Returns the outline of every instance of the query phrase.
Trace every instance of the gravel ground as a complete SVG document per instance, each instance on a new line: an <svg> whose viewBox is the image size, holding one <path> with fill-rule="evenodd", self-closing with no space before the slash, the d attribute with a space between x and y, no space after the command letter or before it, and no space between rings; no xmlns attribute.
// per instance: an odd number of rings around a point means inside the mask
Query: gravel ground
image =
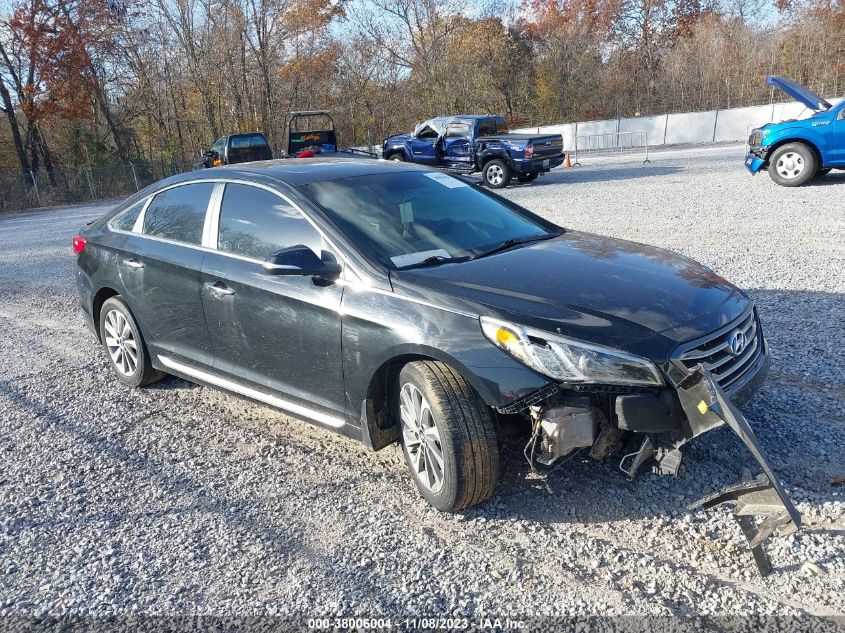
<svg viewBox="0 0 845 633"><path fill-rule="evenodd" d="M729 431L712 432L688 448L679 478L644 475L629 484L614 464L575 459L553 474L547 487L530 475L517 439L504 440L501 481L493 499L458 516L438 515L418 497L395 446L373 455L357 443L228 395L171 378L151 388L129 391L112 376L104 356L84 326L76 304L70 237L81 223L104 212L109 206L76 206L0 218L0 616L168 614L328 616L664 615L706 618L809 614L845 617L845 489L838 478L845 476L845 371L842 364L845 279L845 173L835 173L809 187L791 190L742 172L740 147L657 153L651 166L596 161L505 191L510 198L566 226L659 245L698 259L751 292L758 304L773 356L771 379L745 411L804 517L834 530L815 529L773 540L769 549L776 572L765 580L758 578L740 532L725 509L691 513L686 506L697 498L754 470L754 462Z"/></svg>

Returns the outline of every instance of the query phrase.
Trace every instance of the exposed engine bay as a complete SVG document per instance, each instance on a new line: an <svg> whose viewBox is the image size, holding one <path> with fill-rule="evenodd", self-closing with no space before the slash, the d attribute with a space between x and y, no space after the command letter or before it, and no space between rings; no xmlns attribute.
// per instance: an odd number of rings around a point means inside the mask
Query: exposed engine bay
<svg viewBox="0 0 845 633"><path fill-rule="evenodd" d="M722 389L707 369L700 366L673 384L674 392L611 397L606 394L555 393L542 402L531 404L525 411L530 419L532 432L525 449L525 455L533 471L542 475L540 468L547 468L580 449L588 449L591 457L601 461L619 450L624 436L634 430L640 448L621 457L619 468L632 480L644 464L651 463L654 474L677 475L682 462L682 447L689 441L715 428L727 426L739 437L764 472L759 477L718 491L692 505L691 509L706 509L725 503L734 503L734 516L747 540L760 574L766 576L772 569L764 548L764 542L776 532L785 535L801 528L801 517L767 460L757 439L747 420Z"/></svg>

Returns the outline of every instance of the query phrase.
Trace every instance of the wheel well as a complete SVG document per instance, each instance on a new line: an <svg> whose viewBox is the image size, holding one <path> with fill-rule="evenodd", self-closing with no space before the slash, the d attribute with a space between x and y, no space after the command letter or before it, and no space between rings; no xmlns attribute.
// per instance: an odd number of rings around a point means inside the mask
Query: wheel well
<svg viewBox="0 0 845 633"><path fill-rule="evenodd" d="M108 287L104 287L97 292L94 298L92 308L92 316L98 339L102 340L100 329L100 312L105 301L112 297L119 295L117 291Z"/></svg>
<svg viewBox="0 0 845 633"><path fill-rule="evenodd" d="M794 138L792 139L787 139L781 140L772 145L769 149L766 156L766 161L768 162L775 151L784 145L792 143L797 143L802 144L810 148L813 152L816 158L819 169L822 167L822 158L819 150L814 143L805 139Z"/></svg>
<svg viewBox="0 0 845 633"><path fill-rule="evenodd" d="M421 354L407 354L392 358L381 365L376 371L370 381L367 391L367 403L366 420L361 421L368 426L369 436L374 450L378 450L398 440L398 421L393 419L391 413L396 401L399 374L402 368L409 363L417 361L431 361L442 362L435 358ZM457 373L463 375L454 365L449 365Z"/></svg>

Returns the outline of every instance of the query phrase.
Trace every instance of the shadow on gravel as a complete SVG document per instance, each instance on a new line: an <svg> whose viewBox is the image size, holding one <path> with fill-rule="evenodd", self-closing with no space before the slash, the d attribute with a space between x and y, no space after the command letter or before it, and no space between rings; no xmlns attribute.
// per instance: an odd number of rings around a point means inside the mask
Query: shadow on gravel
<svg viewBox="0 0 845 633"><path fill-rule="evenodd" d="M535 182L523 185L516 183L509 188L519 189L526 187L541 187L546 184L579 183L604 182L626 180L676 174L683 171L681 167L662 165L641 165L634 163L612 165L574 167L569 169L559 168L540 177Z"/></svg>
<svg viewBox="0 0 845 633"><path fill-rule="evenodd" d="M845 184L845 171L834 171L824 176L816 178L810 182L807 186L815 187L816 186L825 186Z"/></svg>

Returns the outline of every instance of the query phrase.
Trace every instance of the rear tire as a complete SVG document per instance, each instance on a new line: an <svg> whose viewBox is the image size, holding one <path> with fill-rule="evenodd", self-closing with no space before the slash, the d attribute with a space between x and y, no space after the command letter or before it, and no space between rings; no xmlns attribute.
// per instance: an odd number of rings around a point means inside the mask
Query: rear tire
<svg viewBox="0 0 845 633"><path fill-rule="evenodd" d="M406 462L421 495L438 511L455 512L476 504L490 497L497 483L499 459L496 434L490 411L477 393L465 379L443 363L434 361L421 361L408 364L400 371L395 402L395 419L399 420L403 450Z"/></svg>
<svg viewBox="0 0 845 633"><path fill-rule="evenodd" d="M502 160L498 159L494 159L486 163L482 172L483 181L489 187L495 189L507 187L510 183L511 177L511 171L509 166Z"/></svg>
<svg viewBox="0 0 845 633"><path fill-rule="evenodd" d="M518 182L523 183L529 183L534 181L539 176L538 172L531 172L527 173L520 174L517 178Z"/></svg>
<svg viewBox="0 0 845 633"><path fill-rule="evenodd" d="M101 308L99 318L100 335L110 363L119 380L130 387L136 388L151 384L164 378L166 374L153 368L147 348L135 319L128 307L118 295L105 300Z"/></svg>
<svg viewBox="0 0 845 633"><path fill-rule="evenodd" d="M789 143L776 149L769 159L768 170L771 179L779 185L788 187L801 186L815 177L818 170L818 161L814 150L809 146L803 143Z"/></svg>

